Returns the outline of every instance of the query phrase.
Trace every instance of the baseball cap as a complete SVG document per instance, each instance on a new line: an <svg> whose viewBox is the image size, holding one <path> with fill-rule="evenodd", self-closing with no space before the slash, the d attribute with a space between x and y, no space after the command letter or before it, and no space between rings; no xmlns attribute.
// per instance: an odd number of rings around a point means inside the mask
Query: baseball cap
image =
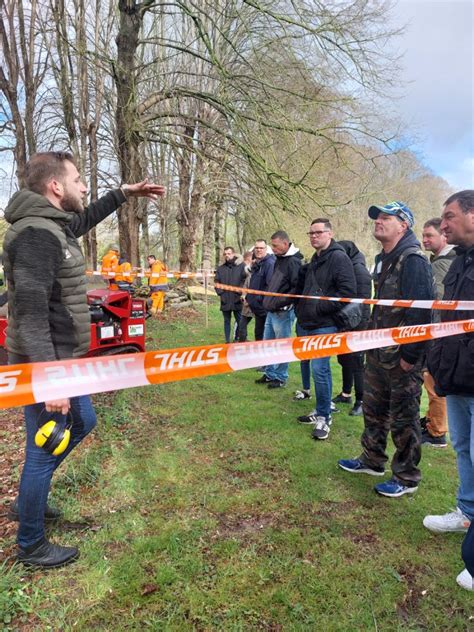
<svg viewBox="0 0 474 632"><path fill-rule="evenodd" d="M403 202L395 201L382 206L372 205L368 210L368 214L370 218L375 220L378 216L380 212L390 215L397 216L401 219L407 222L410 228L414 226L414 217L412 212L409 207L402 203Z"/></svg>

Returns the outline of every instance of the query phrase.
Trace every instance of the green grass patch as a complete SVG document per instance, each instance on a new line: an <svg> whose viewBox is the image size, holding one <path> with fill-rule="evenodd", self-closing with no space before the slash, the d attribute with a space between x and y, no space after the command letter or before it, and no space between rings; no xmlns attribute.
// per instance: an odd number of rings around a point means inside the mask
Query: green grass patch
<svg viewBox="0 0 474 632"><path fill-rule="evenodd" d="M254 383L259 374L252 370L97 396L98 430L66 463L55 479L54 496L65 510L68 522L53 529L52 540L79 545L82 554L79 562L58 571L30 576L17 566L4 568L4 625L16 630L26 616L31 628L63 630L366 630L466 630L474 628L473 596L456 586L455 575L462 570L459 535L434 536L421 526L426 513L443 512L453 505L457 481L453 450L424 450L422 463L423 481L417 494L396 500L380 498L373 492L373 477L348 475L336 467L338 458L358 455L363 421L347 416L348 406L335 416L329 441L313 442L310 428L297 425L295 417L310 411L312 402L292 402L293 391L300 387L299 366L292 364L288 388L272 391ZM148 348L168 348L223 341L223 322L216 305L211 307L209 329L205 330L203 313L148 323ZM340 390L340 367L334 362L335 394Z"/></svg>

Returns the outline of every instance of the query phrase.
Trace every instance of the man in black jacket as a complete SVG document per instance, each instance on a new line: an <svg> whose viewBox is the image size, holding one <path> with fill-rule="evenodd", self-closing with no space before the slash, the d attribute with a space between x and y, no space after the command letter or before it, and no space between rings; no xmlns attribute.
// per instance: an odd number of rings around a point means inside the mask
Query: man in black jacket
<svg viewBox="0 0 474 632"><path fill-rule="evenodd" d="M271 246L276 259L267 291L277 293L294 294L296 288L302 257L298 249L291 243L288 235L285 231L279 230L274 233L271 238ZM293 299L289 298L264 296L263 307L267 314L264 331L264 340L270 340L291 337L294 318ZM285 386L288 378L288 362L265 366L265 373L255 383L265 384L270 388L279 388Z"/></svg>
<svg viewBox="0 0 474 632"><path fill-rule="evenodd" d="M424 342L380 348L368 351L365 373L363 412L365 428L362 437L363 452L359 458L339 460L339 466L348 472L383 476L388 458L386 451L387 438L390 431L396 448L392 461L393 478L374 487L381 496L398 497L417 490L421 475L418 465L421 457L421 432L419 420L419 409L422 379L421 375L424 359ZM434 298L434 283L430 266L412 230L414 219L411 210L401 202L394 202L383 206L373 206L369 208L369 217L374 220L374 236L382 245L382 251L375 259L375 277L376 299L412 299L429 300ZM377 329L422 324L430 321L430 311L422 309L390 308L375 305L369 323L369 329Z"/></svg>
<svg viewBox="0 0 474 632"><path fill-rule="evenodd" d="M456 510L447 514L426 516L423 522L425 527L436 533L469 531L464 543L462 552L466 568L457 578L458 583L466 589L474 590L474 415L474 333L435 339L428 354L428 369L434 380L437 394L446 396L450 437L456 453L459 477ZM440 227L450 245L455 243L457 255L444 279L444 300L474 300L474 190L465 190L452 195L446 200ZM441 321L448 321L474 318L474 311L441 311Z"/></svg>
<svg viewBox="0 0 474 632"><path fill-rule="evenodd" d="M334 241L331 223L327 218L318 218L312 221L309 231L310 242L315 251L310 263L302 267L298 283L297 294L327 296L350 297L356 296L357 286L353 266L343 247ZM302 423L314 425L312 435L314 439L324 440L328 437L332 420L331 414L332 379L329 356L310 360L316 395L316 408L311 414L297 418ZM336 302L299 299L296 306L297 332L299 336L335 333L338 329L337 314L343 308L343 304Z"/></svg>
<svg viewBox="0 0 474 632"><path fill-rule="evenodd" d="M246 279L245 265L241 256L237 256L233 248L227 245L224 249L224 263L217 268L215 278L215 282L238 287L243 287ZM237 340L237 332L242 310L242 302L240 293L216 288L216 293L220 296L221 308L224 319L224 331L226 343L231 343L231 319L233 313L235 321L233 341Z"/></svg>
<svg viewBox="0 0 474 632"><path fill-rule="evenodd" d="M113 212L131 196L144 196L155 199L164 193L164 188L144 181L112 191L85 209L83 203L87 188L82 182L72 155L62 152L48 152L33 155L25 169L26 188L13 195L5 212L5 218L11 225L5 236L3 255L4 270L8 284L9 316L7 343L10 364L49 361L80 356L89 349L90 317L86 296L85 262L77 239ZM70 452L96 425L95 412L88 396L78 396L25 406L26 452L18 500L10 507L9 518L19 521L18 539L18 559L27 565L45 568L59 567L75 560L79 554L77 548L57 545L49 542L45 536L44 523L59 518L59 511L46 505L53 473ZM71 440L63 454L56 456L35 445L35 433L49 418L63 424L69 413Z"/></svg>

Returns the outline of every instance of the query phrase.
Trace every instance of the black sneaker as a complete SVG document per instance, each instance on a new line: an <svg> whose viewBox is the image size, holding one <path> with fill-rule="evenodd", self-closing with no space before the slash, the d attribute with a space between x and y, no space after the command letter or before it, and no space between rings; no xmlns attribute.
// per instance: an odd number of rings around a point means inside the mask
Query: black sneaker
<svg viewBox="0 0 474 632"><path fill-rule="evenodd" d="M362 401L357 399L353 407L349 413L350 416L362 416L363 412L362 407Z"/></svg>
<svg viewBox="0 0 474 632"><path fill-rule="evenodd" d="M286 383L279 380L272 380L268 382L268 388L271 389L282 388L286 386Z"/></svg>
<svg viewBox="0 0 474 632"><path fill-rule="evenodd" d="M266 374L264 374L259 378L255 380L255 383L260 384L267 384L273 381L269 378L268 378Z"/></svg>
<svg viewBox="0 0 474 632"><path fill-rule="evenodd" d="M421 444L431 446L437 448L446 448L448 444L447 443L446 434L441 435L443 436L436 437L430 434L428 430L424 430L422 434Z"/></svg>
<svg viewBox="0 0 474 632"><path fill-rule="evenodd" d="M352 398L350 395L348 396L343 395L341 391L341 393L331 400L335 403L340 403L351 404L352 402Z"/></svg>
<svg viewBox="0 0 474 632"><path fill-rule="evenodd" d="M47 505L45 511L44 518L45 522L54 522L58 520L62 517L62 512L58 509ZM7 520L19 522L18 499L17 497L10 506L9 510L7 514Z"/></svg>
<svg viewBox="0 0 474 632"><path fill-rule="evenodd" d="M30 547L24 549L19 546L17 559L26 566L44 568L57 568L73 562L79 557L79 550L75 547L67 547L51 543L44 539Z"/></svg>
<svg viewBox="0 0 474 632"><path fill-rule="evenodd" d="M313 413L313 414L298 416L297 419L298 422L304 424L310 425L314 425L316 422L317 418L316 414Z"/></svg>
<svg viewBox="0 0 474 632"><path fill-rule="evenodd" d="M332 421L331 417L317 416L313 431L312 432L312 438L316 440L324 440L328 438Z"/></svg>

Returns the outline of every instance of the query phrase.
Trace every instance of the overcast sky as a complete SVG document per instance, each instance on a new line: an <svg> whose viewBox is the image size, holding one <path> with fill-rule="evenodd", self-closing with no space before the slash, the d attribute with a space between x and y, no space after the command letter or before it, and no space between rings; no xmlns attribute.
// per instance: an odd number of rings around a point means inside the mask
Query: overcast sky
<svg viewBox="0 0 474 632"><path fill-rule="evenodd" d="M396 109L417 134L417 142L413 148L433 171L444 178L457 190L474 187L474 0L397 0L394 10L395 21L400 24L407 24L406 31L398 42L401 51L405 53L402 62L402 80L409 82L404 89L405 96L395 104Z"/></svg>

